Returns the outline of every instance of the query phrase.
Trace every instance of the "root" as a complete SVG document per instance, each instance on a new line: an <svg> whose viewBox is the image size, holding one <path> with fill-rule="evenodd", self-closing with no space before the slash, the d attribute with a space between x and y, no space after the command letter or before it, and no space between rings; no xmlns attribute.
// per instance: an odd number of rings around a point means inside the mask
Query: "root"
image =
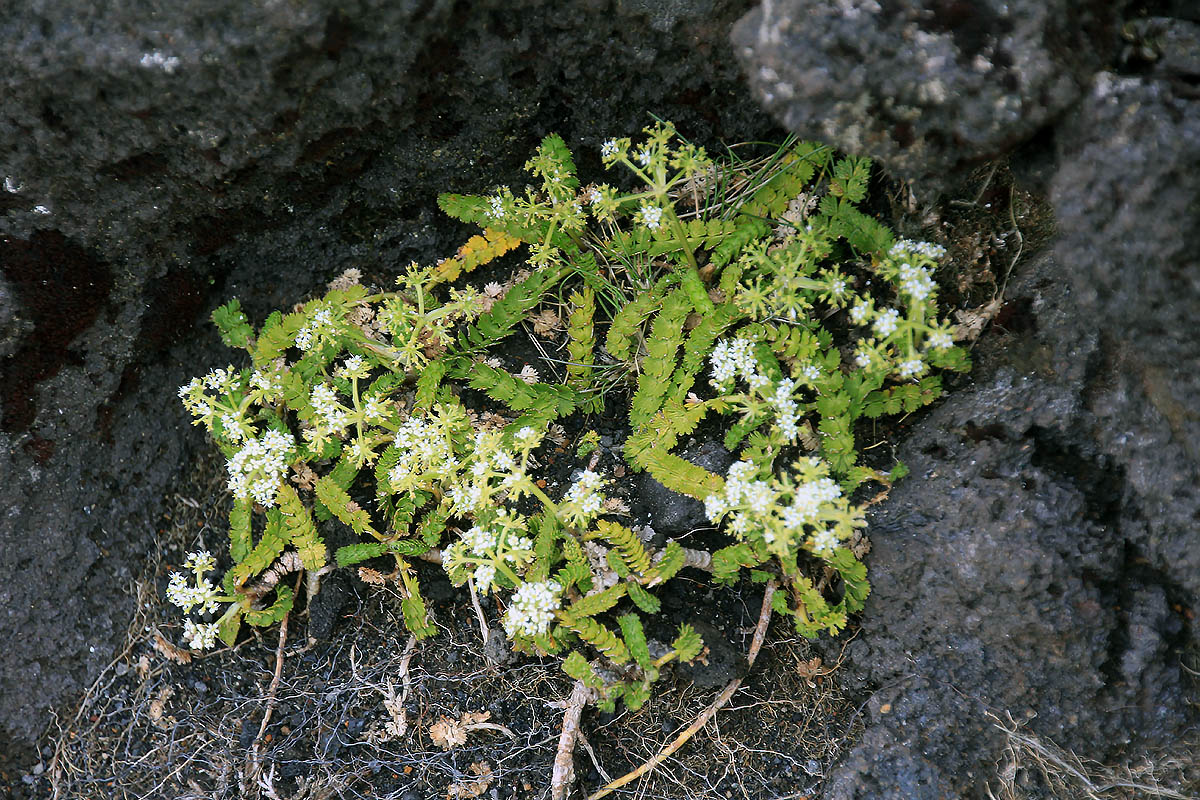
<svg viewBox="0 0 1200 800"><path fill-rule="evenodd" d="M573 778L573 758L576 741L579 735L580 718L584 707L595 693L580 681L576 681L569 698L566 703L561 733L553 766L551 785L551 800L565 800Z"/></svg>

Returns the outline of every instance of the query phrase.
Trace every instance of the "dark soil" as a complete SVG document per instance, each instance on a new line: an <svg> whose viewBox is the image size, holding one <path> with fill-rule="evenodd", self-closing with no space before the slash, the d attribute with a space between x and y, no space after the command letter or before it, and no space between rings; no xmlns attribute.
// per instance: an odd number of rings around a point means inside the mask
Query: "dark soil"
<svg viewBox="0 0 1200 800"><path fill-rule="evenodd" d="M222 460L209 454L195 463L186 485L166 499L158 550L133 587L138 609L123 652L101 675L73 716L58 721L59 736L46 750L37 776L10 787L14 798L282 797L419 798L444 796L452 784L473 781L472 765L487 763L493 780L486 795L501 798L544 797L557 742L563 702L572 684L552 660L505 657L497 664L495 646L485 647L468 594L451 588L437 566L418 566L438 635L414 644L403 627L396 590L350 578L329 639L309 638L315 624L302 609L291 615L272 715L260 742L255 741L270 698L279 637L276 627L247 636L235 646L177 661L155 639L179 640L180 620L161 599L170 571L195 547L221 548L226 508ZM818 793L826 771L853 737L858 714L838 689L836 665L822 665L810 646L777 624L741 690L708 727L650 777L616 796L721 798L801 796ZM713 699L719 686L744 670L746 649L759 614L760 588L748 584L734 591L714 591L700 576L685 578L663 600L669 613L702 627L710 648L708 673L665 679L656 697L638 712L586 713L575 761L581 787L591 792L642 763L689 724ZM486 712L504 730L473 730L462 745L445 751L430 738L430 725L469 712ZM401 698L408 732L390 738L384 728L392 718L384 703L390 691ZM485 597L482 610L498 636L495 606Z"/></svg>

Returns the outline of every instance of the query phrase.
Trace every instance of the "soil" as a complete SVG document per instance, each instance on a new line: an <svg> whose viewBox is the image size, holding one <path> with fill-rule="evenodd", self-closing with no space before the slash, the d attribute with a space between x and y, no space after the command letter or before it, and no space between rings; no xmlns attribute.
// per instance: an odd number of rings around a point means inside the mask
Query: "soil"
<svg viewBox="0 0 1200 800"><path fill-rule="evenodd" d="M506 657L498 664L496 645L485 647L469 594L452 588L436 566L421 564L418 569L438 635L416 643L403 628L397 590L348 578L329 639L311 638L316 616L299 608L290 618L269 723L257 738L270 698L280 641L278 628L257 631L233 647L202 654L177 651L168 643L180 639L181 621L161 599L169 576L190 549L221 547L227 504L222 461L210 453L196 460L185 484L165 499L158 546L131 590L138 607L123 651L92 686L73 717L58 720L58 734L35 775L9 787L15 800L46 797L179 798L432 798L472 782L485 763L491 775L485 795L494 798L544 798L558 739L561 705L572 685L553 660ZM854 737L859 712L839 690L836 665L823 665L811 646L776 621L755 666L730 704L682 750L648 778L615 794L653 798L748 798L819 795L823 775ZM637 712L585 712L575 763L580 786L590 792L635 768L686 727L713 699L719 687L744 669L746 649L759 614L760 586L715 591L698 576L681 579L663 602L669 612L702 628L711 650L708 673L665 680L654 698ZM482 711L496 727L470 731L464 744L445 750L430 738L433 724ZM398 698L408 730L401 736L387 734L389 693ZM495 606L484 597L481 606L495 637L499 635Z"/></svg>

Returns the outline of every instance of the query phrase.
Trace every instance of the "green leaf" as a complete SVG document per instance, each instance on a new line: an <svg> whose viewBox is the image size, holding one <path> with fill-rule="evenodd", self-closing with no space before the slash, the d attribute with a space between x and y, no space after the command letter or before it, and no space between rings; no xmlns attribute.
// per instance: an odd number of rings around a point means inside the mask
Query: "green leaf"
<svg viewBox="0 0 1200 800"><path fill-rule="evenodd" d="M281 621L293 607L294 595L292 588L286 584L281 582L275 586L276 600L269 608L261 610L245 610L244 619L248 624L258 627L266 627Z"/></svg>
<svg viewBox="0 0 1200 800"><path fill-rule="evenodd" d="M336 561L339 567L346 567L384 555L387 551L385 544L380 542L366 542L339 547L335 554Z"/></svg>
<svg viewBox="0 0 1200 800"><path fill-rule="evenodd" d="M252 512L253 502L250 498L234 499L230 512L230 556L236 564L244 560L250 551L252 544Z"/></svg>
<svg viewBox="0 0 1200 800"><path fill-rule="evenodd" d="M231 347L252 350L254 342L254 332L240 306L240 302L235 298L214 310L210 318L218 329L223 343Z"/></svg>
<svg viewBox="0 0 1200 800"><path fill-rule="evenodd" d="M577 600L568 607L567 612L574 620L594 616L610 609L622 598L626 595L628 584L624 583L617 583L607 589L588 595Z"/></svg>
<svg viewBox="0 0 1200 800"><path fill-rule="evenodd" d="M676 652L678 660L685 662L693 661L700 653L703 647L703 640L693 627L687 624L682 624L678 629L678 636L672 643L672 649Z"/></svg>
<svg viewBox="0 0 1200 800"><path fill-rule="evenodd" d="M661 603L658 598L653 595L639 584L630 581L627 585L627 590L630 598L642 611L652 614L658 613L661 608Z"/></svg>
<svg viewBox="0 0 1200 800"><path fill-rule="evenodd" d="M224 644L230 647L234 646L240 627L244 608L240 605L235 604L230 606L218 622L218 636Z"/></svg>
<svg viewBox="0 0 1200 800"><path fill-rule="evenodd" d="M627 647L635 662L645 671L655 670L641 621L637 615L632 613L618 615L617 620Z"/></svg>

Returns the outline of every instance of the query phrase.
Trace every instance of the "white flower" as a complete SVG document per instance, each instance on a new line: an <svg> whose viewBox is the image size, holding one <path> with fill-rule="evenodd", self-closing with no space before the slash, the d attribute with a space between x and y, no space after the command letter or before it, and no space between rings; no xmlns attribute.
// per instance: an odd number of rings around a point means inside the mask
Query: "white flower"
<svg viewBox="0 0 1200 800"><path fill-rule="evenodd" d="M601 191L597 188L593 187L588 192L586 198L588 203L593 205L599 203L603 198Z"/></svg>
<svg viewBox="0 0 1200 800"><path fill-rule="evenodd" d="M874 321L873 327L878 336L885 337L889 336L895 332L898 326L899 312L895 309L888 309L883 311Z"/></svg>
<svg viewBox="0 0 1200 800"><path fill-rule="evenodd" d="M308 324L297 333L295 340L296 346L302 350L310 350L322 336L329 336L337 332L328 308L320 308L312 316Z"/></svg>
<svg viewBox="0 0 1200 800"><path fill-rule="evenodd" d="M898 365L897 373L900 377L905 378L914 377L921 374L925 371L925 363L919 358L914 358L909 360L903 361Z"/></svg>
<svg viewBox="0 0 1200 800"><path fill-rule="evenodd" d="M840 543L835 532L831 529L825 529L813 535L812 540L813 548L814 552L820 555L831 553Z"/></svg>
<svg viewBox="0 0 1200 800"><path fill-rule="evenodd" d="M652 150L647 146L637 153L637 161L644 167L648 166L652 158Z"/></svg>
<svg viewBox="0 0 1200 800"><path fill-rule="evenodd" d="M532 444L537 438L538 434L531 426L524 426L516 433L515 438L518 444L525 445Z"/></svg>
<svg viewBox="0 0 1200 800"><path fill-rule="evenodd" d="M643 203L640 208L640 211L643 224L651 230L656 230L660 227L663 214L662 209L656 206Z"/></svg>
<svg viewBox="0 0 1200 800"><path fill-rule="evenodd" d="M870 351L864 347L861 347L856 351L854 359L856 366L864 369L871 366L873 358Z"/></svg>
<svg viewBox="0 0 1200 800"><path fill-rule="evenodd" d="M532 365L526 364L520 371L517 376L520 380L529 385L538 384L540 376L538 372Z"/></svg>
<svg viewBox="0 0 1200 800"><path fill-rule="evenodd" d="M468 550L479 555L484 555L489 551L496 547L498 538L495 533L487 530L478 526L474 526L463 534L462 539L466 545Z"/></svg>
<svg viewBox="0 0 1200 800"><path fill-rule="evenodd" d="M248 441L227 463L229 488L236 498L243 499L249 496L266 507L274 506L276 493L286 474L288 459L295 445L295 441L291 436L272 429L265 432L262 437Z"/></svg>
<svg viewBox="0 0 1200 800"><path fill-rule="evenodd" d="M495 566L488 564L481 564L476 567L473 577L477 589L482 592L487 592L492 585L496 572Z"/></svg>
<svg viewBox="0 0 1200 800"><path fill-rule="evenodd" d="M509 606L503 618L503 626L510 639L519 636L534 636L547 633L554 618L554 612L559 606L560 585L552 581L523 583L511 597Z"/></svg>
<svg viewBox="0 0 1200 800"><path fill-rule="evenodd" d="M775 493L766 481L755 481L747 484L744 493L744 502L754 514L764 515L769 511L776 497Z"/></svg>
<svg viewBox="0 0 1200 800"><path fill-rule="evenodd" d="M753 352L754 342L740 337L718 343L710 356L713 377L712 382L715 387L720 388L725 387L734 377L740 376L747 380L757 372L758 364Z"/></svg>
<svg viewBox="0 0 1200 800"><path fill-rule="evenodd" d="M893 244L888 255L894 258L902 258L911 254L922 255L935 261L943 257L946 253L946 249L940 245L924 242L917 242L906 239L902 239Z"/></svg>
<svg viewBox="0 0 1200 800"><path fill-rule="evenodd" d="M840 297L845 293L847 286L845 279L838 278L832 282L829 290L831 295L836 298Z"/></svg>
<svg viewBox="0 0 1200 800"><path fill-rule="evenodd" d="M354 355L347 358L341 367L336 370L336 374L340 377L348 379L365 377L366 373L364 359L360 356Z"/></svg>
<svg viewBox="0 0 1200 800"><path fill-rule="evenodd" d="M906 263L900 265L899 274L901 281L901 290L907 294L913 301L920 302L928 298L934 291L936 287L927 269Z"/></svg>
<svg viewBox="0 0 1200 800"><path fill-rule="evenodd" d="M608 139L602 143L601 149L600 151L602 159L610 159L616 156L618 151L618 145L616 139Z"/></svg>
<svg viewBox="0 0 1200 800"><path fill-rule="evenodd" d="M476 510L482 499L482 487L475 484L464 486L453 486L448 490L447 495L451 502L455 513L468 514ZM393 486L397 482L393 477Z"/></svg>
<svg viewBox="0 0 1200 800"><path fill-rule="evenodd" d="M800 369L800 374L806 379L811 382L814 382L820 378L821 374L820 368L816 365L812 364L807 364Z"/></svg>
<svg viewBox="0 0 1200 800"><path fill-rule="evenodd" d="M201 573L215 569L216 563L214 558L210 552L205 550L189 553L184 563L184 569L192 570Z"/></svg>
<svg viewBox="0 0 1200 800"><path fill-rule="evenodd" d="M189 583L184 573L175 572L170 578L167 591L167 597L170 602L182 609L183 613L189 613L194 609L198 609L200 613L210 613L219 607L218 594L216 588L210 581L203 579L198 579L195 585Z"/></svg>
<svg viewBox="0 0 1200 800"><path fill-rule="evenodd" d="M852 307L849 315L851 322L857 325L864 325L870 312L869 305L864 301L860 301Z"/></svg>
<svg viewBox="0 0 1200 800"><path fill-rule="evenodd" d="M926 340L928 348L945 350L953 346L953 339L949 332L939 330L929 335Z"/></svg>
<svg viewBox="0 0 1200 800"><path fill-rule="evenodd" d="M383 419L387 414L389 407L389 401L378 396L372 396L366 400L363 409L363 414L366 421L371 422L377 422Z"/></svg>
<svg viewBox="0 0 1200 800"><path fill-rule="evenodd" d="M590 518L600 513L604 499L600 491L605 483L602 476L592 470L584 470L576 481L564 496L564 500L578 511L579 517Z"/></svg>
<svg viewBox="0 0 1200 800"><path fill-rule="evenodd" d="M485 213L491 217L497 219L501 218L505 216L505 211L503 207L503 198L499 196L494 196L489 199L490 209Z"/></svg>
<svg viewBox="0 0 1200 800"><path fill-rule="evenodd" d="M706 516L713 522L719 522L721 518L729 509L728 503L722 495L712 494L705 498L704 504Z"/></svg>
<svg viewBox="0 0 1200 800"><path fill-rule="evenodd" d="M183 637L188 646L195 650L206 650L213 647L217 639L218 628L217 623L197 623L190 619L185 621Z"/></svg>

